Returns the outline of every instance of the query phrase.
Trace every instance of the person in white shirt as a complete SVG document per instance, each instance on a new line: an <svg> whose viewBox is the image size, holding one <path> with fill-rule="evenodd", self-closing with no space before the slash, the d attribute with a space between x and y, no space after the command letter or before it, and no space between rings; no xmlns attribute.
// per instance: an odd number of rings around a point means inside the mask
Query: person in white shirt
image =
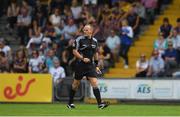
<svg viewBox="0 0 180 117"><path fill-rule="evenodd" d="M129 64L128 57L128 55L129 49L133 42L133 37L134 35L132 27L128 25L128 21L125 19L121 21L122 25L122 26L120 30L121 32L121 37L120 35L121 41L120 55L124 60L124 64L125 62L124 68L127 69Z"/></svg>
<svg viewBox="0 0 180 117"><path fill-rule="evenodd" d="M26 47L27 48L29 48L31 44L32 43L37 44L41 44L42 38L43 38L43 34L41 33L38 35L36 35L31 38L30 39Z"/></svg>
<svg viewBox="0 0 180 117"><path fill-rule="evenodd" d="M1 51L5 53L5 55L8 59L8 61L11 61L12 59L11 52L11 48L7 45L5 45L5 42L3 38L0 38L0 53Z"/></svg>
<svg viewBox="0 0 180 117"><path fill-rule="evenodd" d="M30 48L30 46L32 43L35 44L39 45L39 46L43 43L41 42L46 42L47 44L51 44L52 42L50 38L48 36L47 32L45 32L44 35L41 33L40 34L38 37L32 37L29 41L26 47L26 48Z"/></svg>
<svg viewBox="0 0 180 117"><path fill-rule="evenodd" d="M54 12L51 16L50 14L49 20L52 24L54 27L59 27L59 26L61 22L61 18L59 14L61 14L58 12L60 12L58 8L55 8Z"/></svg>
<svg viewBox="0 0 180 117"><path fill-rule="evenodd" d="M32 53L32 57L29 61L29 73L39 73L43 72L44 64L44 58L43 60L42 56L39 56L39 52L36 50L35 49Z"/></svg>
<svg viewBox="0 0 180 117"><path fill-rule="evenodd" d="M74 19L76 20L80 18L80 15L82 11L82 6L78 5L78 1L76 0L72 0L72 2L71 11Z"/></svg>
<svg viewBox="0 0 180 117"><path fill-rule="evenodd" d="M54 59L53 61L54 65L54 67L51 67L49 71L49 72L52 76L53 80L55 84L56 85L62 82L62 81L66 76L64 68L60 66L60 61L58 59Z"/></svg>
<svg viewBox="0 0 180 117"><path fill-rule="evenodd" d="M145 54L141 54L139 59L137 60L136 65L136 71L137 69L136 77L146 77L147 72L149 64L148 60L146 58Z"/></svg>
<svg viewBox="0 0 180 117"><path fill-rule="evenodd" d="M106 45L110 48L111 52L113 55L113 57L114 61L118 62L119 58L119 54L120 44L120 39L118 35L117 36L114 30L111 30L111 35L107 37L109 38L106 39Z"/></svg>
<svg viewBox="0 0 180 117"><path fill-rule="evenodd" d="M58 98L58 94L57 96L58 90L61 90L61 88L63 80L66 76L64 68L60 66L60 61L58 59L54 59L53 61L54 65L54 67L51 67L49 71L49 72L51 75L53 79L54 87L54 100L57 100Z"/></svg>

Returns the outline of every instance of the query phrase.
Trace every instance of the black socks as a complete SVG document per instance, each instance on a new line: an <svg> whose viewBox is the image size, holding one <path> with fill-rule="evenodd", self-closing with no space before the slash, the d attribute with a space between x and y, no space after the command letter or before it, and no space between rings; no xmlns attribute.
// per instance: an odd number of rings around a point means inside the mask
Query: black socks
<svg viewBox="0 0 180 117"><path fill-rule="evenodd" d="M94 95L96 98L98 105L101 104L101 97L100 92L98 87L93 87L93 91Z"/></svg>
<svg viewBox="0 0 180 117"><path fill-rule="evenodd" d="M67 104L72 104L74 100L74 97L76 92L71 86L69 97L69 103Z"/></svg>

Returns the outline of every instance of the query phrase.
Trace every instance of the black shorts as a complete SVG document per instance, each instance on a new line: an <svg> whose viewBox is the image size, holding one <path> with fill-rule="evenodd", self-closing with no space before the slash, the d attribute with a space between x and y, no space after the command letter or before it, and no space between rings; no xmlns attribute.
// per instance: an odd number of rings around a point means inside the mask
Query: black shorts
<svg viewBox="0 0 180 117"><path fill-rule="evenodd" d="M96 79L97 75L96 68L94 64L92 63L85 63L81 61L79 61L76 63L75 72L75 79L77 80L81 80L84 76L89 77L95 77Z"/></svg>

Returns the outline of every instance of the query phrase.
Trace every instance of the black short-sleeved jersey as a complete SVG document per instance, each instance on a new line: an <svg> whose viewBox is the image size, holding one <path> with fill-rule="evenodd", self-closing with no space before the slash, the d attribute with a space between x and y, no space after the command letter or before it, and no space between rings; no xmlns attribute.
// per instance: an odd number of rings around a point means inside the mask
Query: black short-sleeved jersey
<svg viewBox="0 0 180 117"><path fill-rule="evenodd" d="M75 41L75 43L73 45L74 49L75 49L85 58L89 58L91 61L93 57L96 52L97 52L98 44L96 39L92 37L92 39L87 38L89 37L83 36L79 36Z"/></svg>
<svg viewBox="0 0 180 117"><path fill-rule="evenodd" d="M94 63L93 62L93 57L96 52L97 52L98 48L97 40L95 38L89 39L88 37L84 36L79 36L75 41L74 45L73 43L73 48L77 50L84 58L88 58L92 61L88 63L84 63L82 60L78 60L76 63L75 74L75 78L76 80L80 80L84 77L82 76L91 77L97 77L97 75Z"/></svg>

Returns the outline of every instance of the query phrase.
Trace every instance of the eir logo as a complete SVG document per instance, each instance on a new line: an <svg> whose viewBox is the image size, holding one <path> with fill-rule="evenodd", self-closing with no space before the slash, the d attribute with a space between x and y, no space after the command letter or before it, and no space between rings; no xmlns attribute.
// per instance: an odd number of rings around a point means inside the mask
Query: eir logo
<svg viewBox="0 0 180 117"><path fill-rule="evenodd" d="M23 77L21 76L19 76L18 79L19 82L16 84L16 88L13 92L13 88L10 86L6 86L4 89L4 94L5 98L9 99L10 100L11 100L17 97L17 96L21 96L19 97L26 95L28 92L30 88L31 85L33 85L31 84L35 82L35 78L30 79L26 84L25 88L24 89L23 91L22 86Z"/></svg>

